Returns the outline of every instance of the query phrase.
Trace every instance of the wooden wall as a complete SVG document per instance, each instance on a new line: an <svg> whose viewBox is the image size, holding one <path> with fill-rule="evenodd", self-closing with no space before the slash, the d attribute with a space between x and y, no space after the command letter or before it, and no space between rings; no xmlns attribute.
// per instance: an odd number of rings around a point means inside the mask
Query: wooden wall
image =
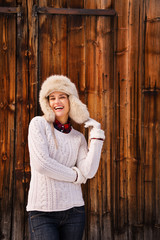
<svg viewBox="0 0 160 240"><path fill-rule="evenodd" d="M27 140L28 126L30 119L36 115L41 114L38 102L38 93L42 82L51 74L63 74L69 76L79 89L80 98L88 105L91 117L101 122L106 135L98 174L83 187L83 191L86 204L86 227L84 239L107 240L129 240L133 239L140 240L160 239L160 106L160 0L154 0L47 0L0 0L0 239L11 240L17 240L28 239L27 220L27 215L25 210L30 177L30 172ZM51 14L52 8L107 9L112 9L116 10L116 16L60 15ZM83 126L74 125L85 134Z"/></svg>

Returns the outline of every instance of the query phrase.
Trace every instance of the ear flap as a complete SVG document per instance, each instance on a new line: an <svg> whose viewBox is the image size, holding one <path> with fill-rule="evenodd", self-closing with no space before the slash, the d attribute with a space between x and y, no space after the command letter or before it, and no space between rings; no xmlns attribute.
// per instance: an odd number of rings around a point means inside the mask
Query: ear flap
<svg viewBox="0 0 160 240"><path fill-rule="evenodd" d="M89 117L89 113L86 105L81 102L81 100L80 100L76 97L74 95L70 95L69 97L70 103L70 110L69 114L70 118L74 121L79 124L81 124L88 120Z"/></svg>
<svg viewBox="0 0 160 240"><path fill-rule="evenodd" d="M41 99L40 104L43 114L44 112L45 118L48 122L54 122L55 120L55 114L49 105L48 99L44 97L42 98Z"/></svg>

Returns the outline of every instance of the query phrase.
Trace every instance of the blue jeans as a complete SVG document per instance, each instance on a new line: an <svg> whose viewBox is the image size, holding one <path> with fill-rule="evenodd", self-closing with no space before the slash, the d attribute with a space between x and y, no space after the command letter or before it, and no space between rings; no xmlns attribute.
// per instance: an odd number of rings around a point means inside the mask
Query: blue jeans
<svg viewBox="0 0 160 240"><path fill-rule="evenodd" d="M29 214L29 227L31 238L31 240L82 240L84 228L85 226L85 210L84 206L80 207L75 207L65 211L50 212L30 211Z"/></svg>

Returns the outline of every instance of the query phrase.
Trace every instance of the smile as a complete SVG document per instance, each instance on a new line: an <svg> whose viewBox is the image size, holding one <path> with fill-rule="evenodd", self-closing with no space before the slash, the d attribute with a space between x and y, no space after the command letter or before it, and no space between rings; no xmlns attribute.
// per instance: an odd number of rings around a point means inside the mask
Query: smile
<svg viewBox="0 0 160 240"><path fill-rule="evenodd" d="M65 107L60 106L53 108L56 110L60 110L64 108Z"/></svg>

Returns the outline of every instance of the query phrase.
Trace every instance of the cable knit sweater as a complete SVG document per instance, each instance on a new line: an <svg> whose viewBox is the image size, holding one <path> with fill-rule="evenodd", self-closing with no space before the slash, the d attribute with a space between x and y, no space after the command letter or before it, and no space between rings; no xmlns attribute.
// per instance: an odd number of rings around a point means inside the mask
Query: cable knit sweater
<svg viewBox="0 0 160 240"><path fill-rule="evenodd" d="M31 180L28 198L27 211L31 211L35 210L42 211L59 211L66 210L73 207L84 205L84 201L82 196L81 185L74 183L76 179L76 172L71 168L76 166L86 178L92 178L96 174L99 164L103 141L97 140L91 140L89 151L87 148L87 144L83 134L73 129L67 134L61 132L55 129L54 130L55 137L58 145L58 149L56 146L51 126L43 117L35 117L30 121L28 140L30 157L31 173Z"/></svg>

